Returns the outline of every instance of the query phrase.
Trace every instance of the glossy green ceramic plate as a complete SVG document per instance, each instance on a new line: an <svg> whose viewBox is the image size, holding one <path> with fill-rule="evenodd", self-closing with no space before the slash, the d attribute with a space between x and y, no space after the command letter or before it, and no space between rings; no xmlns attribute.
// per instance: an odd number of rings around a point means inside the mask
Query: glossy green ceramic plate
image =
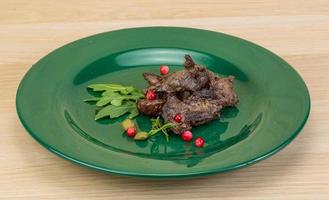
<svg viewBox="0 0 329 200"><path fill-rule="evenodd" d="M310 110L310 98L304 82L292 67L279 57L267 50L250 42L225 34L197 29L170 27L147 27L121 30L104 33L85 38L66 45L50 53L35 64L24 77L17 92L17 111L23 125L36 140L49 150L62 157L79 164L103 171L127 175L150 177L178 177L208 174L236 169L256 162L270 156L281 149L294 139L306 121ZM108 119L94 121L95 107L82 101L90 96L86 89L87 85L95 83L114 83L134 86L142 89L147 85L142 76L143 71L158 73L159 65L166 64L170 66L171 71L182 70L184 54L190 54L196 62L202 64L222 76L232 75L236 77L234 87L241 101L237 107L223 110L221 119L214 120L210 123L193 129L194 137L204 137L207 145L203 148L197 148L191 143L184 142L177 136L171 136L168 144L161 134L147 141L136 141L125 136L119 124L125 117L114 120ZM151 124L148 117L140 115L135 120L140 130L148 130Z"/></svg>

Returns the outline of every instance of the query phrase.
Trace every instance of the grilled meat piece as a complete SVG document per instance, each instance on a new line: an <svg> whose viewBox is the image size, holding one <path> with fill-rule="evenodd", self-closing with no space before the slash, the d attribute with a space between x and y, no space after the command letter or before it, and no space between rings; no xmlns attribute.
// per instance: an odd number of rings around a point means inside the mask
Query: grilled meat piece
<svg viewBox="0 0 329 200"><path fill-rule="evenodd" d="M222 107L214 100L210 100L194 95L192 95L186 99L187 100L182 101L175 96L171 95L172 96L168 96L166 103L162 106L162 116L165 121L174 123L174 127L171 130L177 134L181 134L184 130L190 130L194 126L200 125L209 122L213 119L219 117L219 111ZM181 114L183 117L182 121L178 124L174 119L175 114Z"/></svg>
<svg viewBox="0 0 329 200"><path fill-rule="evenodd" d="M193 93L193 95L197 96L201 98L210 99L217 101L217 103L225 107L235 106L239 101L239 100L236 94L233 89L233 83L234 77L230 76L226 78L221 78L217 76L216 76L212 79L210 79L209 88L204 88L200 90Z"/></svg>
<svg viewBox="0 0 329 200"><path fill-rule="evenodd" d="M209 99L214 100L218 100L216 95L214 91L210 88L206 88L202 89L193 93L194 96L197 96L201 98Z"/></svg>
<svg viewBox="0 0 329 200"><path fill-rule="evenodd" d="M215 76L210 79L210 87L211 89L214 93L219 102L223 107L234 106L239 102L239 100L236 94L233 90L233 82L234 78L235 77L231 76L225 78L221 78L217 76Z"/></svg>
<svg viewBox="0 0 329 200"><path fill-rule="evenodd" d="M162 112L162 106L163 106L165 102L166 101L162 99L150 100L146 99L142 99L138 101L137 106L138 110L142 113L149 116L156 117L154 116L159 116Z"/></svg>
<svg viewBox="0 0 329 200"><path fill-rule="evenodd" d="M200 74L194 76L191 72L186 70L178 71L165 78L159 87L157 87L157 90L169 93L185 91L196 91L202 89L208 81L208 77L206 76L205 69L200 69Z"/></svg>
<svg viewBox="0 0 329 200"><path fill-rule="evenodd" d="M190 56L186 56L185 66L185 70L178 71L171 74L170 75L160 76L150 73L144 73L143 76L147 80L151 87L155 89L156 91L169 93L187 91L197 91L201 89L206 86L209 81L207 70L203 67L199 65L195 64Z"/></svg>
<svg viewBox="0 0 329 200"><path fill-rule="evenodd" d="M143 76L145 80L147 80L150 86L157 86L161 84L162 78L161 76L151 73L143 73Z"/></svg>
<svg viewBox="0 0 329 200"><path fill-rule="evenodd" d="M233 83L234 77L230 76L226 78L221 78L216 75L202 66L195 63L189 55L185 56L184 70L178 71L171 74L161 76L150 73L144 73L143 75L149 84L148 90L151 89L157 93L157 100L151 100L143 99L138 102L137 106L140 112L150 116L162 116L165 121L174 123L172 131L178 134L190 129L194 126L200 125L209 122L213 119L219 117L219 112L222 107L235 106L239 101L237 96L233 90ZM176 114L181 114L183 118L182 122L178 123L173 119Z"/></svg>
<svg viewBox="0 0 329 200"><path fill-rule="evenodd" d="M185 60L184 65L186 69L190 69L194 67L196 65L191 56L190 55L186 55L184 56Z"/></svg>

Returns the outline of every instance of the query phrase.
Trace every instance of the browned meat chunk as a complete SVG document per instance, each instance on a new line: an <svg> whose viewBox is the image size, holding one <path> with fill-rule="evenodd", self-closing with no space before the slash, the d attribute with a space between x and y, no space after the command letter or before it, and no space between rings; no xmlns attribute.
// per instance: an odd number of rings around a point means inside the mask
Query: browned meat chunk
<svg viewBox="0 0 329 200"><path fill-rule="evenodd" d="M147 80L150 86L156 86L161 84L162 77L152 73L143 73L144 79Z"/></svg>
<svg viewBox="0 0 329 200"><path fill-rule="evenodd" d="M194 63L190 56L186 56L185 68L186 70L177 71L169 75L164 76L160 76L150 73L144 73L143 76L147 80L151 87L160 92L164 92L169 93L187 91L197 91L201 89L206 86L209 81L207 70L203 67Z"/></svg>
<svg viewBox="0 0 329 200"><path fill-rule="evenodd" d="M194 96L198 96L198 97L207 99L218 100L216 95L214 91L212 89L208 88L205 88L201 90L193 93Z"/></svg>
<svg viewBox="0 0 329 200"><path fill-rule="evenodd" d="M232 76L230 76L226 78L220 78L216 76L210 80L210 86L211 90L215 93L216 98L223 107L231 106L235 106L239 101L239 100L236 94L233 90L233 83L234 77Z"/></svg>
<svg viewBox="0 0 329 200"><path fill-rule="evenodd" d="M137 107L139 111L147 115L152 116L158 116L160 115L162 111L162 107L165 102L164 100L160 99L152 100L142 99L137 103Z"/></svg>
<svg viewBox="0 0 329 200"><path fill-rule="evenodd" d="M148 89L154 90L157 94L157 100L149 100L143 99L138 102L138 107L139 111L147 115L154 116L162 116L165 121L174 123L176 125L172 129L175 133L179 134L186 130L188 130L195 126L210 122L213 119L219 117L219 112L222 107L235 106L239 101L237 96L233 89L233 83L234 77L230 76L226 78L221 78L216 75L202 66L195 63L189 55L185 56L184 70L178 71L168 75L160 76L150 73L144 73L143 76L148 81L149 85ZM180 114L182 117L182 121L178 123L174 120L175 114Z"/></svg>
<svg viewBox="0 0 329 200"><path fill-rule="evenodd" d="M214 100L210 100L202 98L193 95L184 101L179 100L176 96L169 96L166 102L163 106L162 111L162 116L165 121L174 123L175 125L172 130L177 134L179 134L186 130L190 129L194 126L200 125L206 123L219 116L219 111L222 107ZM183 116L182 121L178 124L174 119L175 114L179 114Z"/></svg>

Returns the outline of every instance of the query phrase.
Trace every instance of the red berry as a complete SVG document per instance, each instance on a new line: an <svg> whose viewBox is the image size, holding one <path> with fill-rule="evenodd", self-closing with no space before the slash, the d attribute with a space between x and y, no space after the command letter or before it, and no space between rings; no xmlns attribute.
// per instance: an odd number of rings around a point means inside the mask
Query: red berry
<svg viewBox="0 0 329 200"><path fill-rule="evenodd" d="M196 138L194 142L195 146L199 147L203 147L205 142L204 143L204 139L200 137Z"/></svg>
<svg viewBox="0 0 329 200"><path fill-rule="evenodd" d="M136 128L132 127L130 128L128 128L126 132L127 132L127 136L130 137L134 137L136 134Z"/></svg>
<svg viewBox="0 0 329 200"><path fill-rule="evenodd" d="M160 66L160 73L163 75L165 75L169 73L169 67L167 65L164 65Z"/></svg>
<svg viewBox="0 0 329 200"><path fill-rule="evenodd" d="M155 91L151 90L148 90L146 93L146 98L149 100L155 100L156 99L156 95Z"/></svg>
<svg viewBox="0 0 329 200"><path fill-rule="evenodd" d="M181 114L176 114L174 117L174 121L177 121L175 122L180 123L181 122L183 117L182 116Z"/></svg>
<svg viewBox="0 0 329 200"><path fill-rule="evenodd" d="M181 135L181 138L185 141L187 142L192 140L193 136L192 132L187 130L188 131L184 131Z"/></svg>

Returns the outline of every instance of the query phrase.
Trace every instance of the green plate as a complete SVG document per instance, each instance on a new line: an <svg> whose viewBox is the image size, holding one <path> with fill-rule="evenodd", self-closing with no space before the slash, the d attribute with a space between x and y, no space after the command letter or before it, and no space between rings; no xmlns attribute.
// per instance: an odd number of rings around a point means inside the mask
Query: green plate
<svg viewBox="0 0 329 200"><path fill-rule="evenodd" d="M294 69L281 58L267 50L248 41L224 34L210 31L187 28L169 27L147 27L120 30L103 33L75 41L52 52L36 63L27 73L20 84L16 99L17 112L23 125L36 140L50 151L73 162L96 169L117 174L150 177L184 177L222 172L242 167L256 162L268 157L277 152L293 140L306 122L310 109L310 99L306 85ZM90 96L86 89L89 84L107 82L134 86L142 89L147 85L142 76L143 72L159 73L159 65L168 64L171 71L182 70L184 54L190 54L196 62L202 64L222 76L233 75L237 78L233 85L241 101L237 107L223 110L221 119L193 129L194 137L204 137L207 145L203 148L196 148L192 142L188 143L173 135L167 143L161 134L147 141L135 141L124 134L120 124L124 117L115 120L107 119L94 121L95 107L82 101ZM150 122L148 117L140 115L135 120L140 130L149 130Z"/></svg>

